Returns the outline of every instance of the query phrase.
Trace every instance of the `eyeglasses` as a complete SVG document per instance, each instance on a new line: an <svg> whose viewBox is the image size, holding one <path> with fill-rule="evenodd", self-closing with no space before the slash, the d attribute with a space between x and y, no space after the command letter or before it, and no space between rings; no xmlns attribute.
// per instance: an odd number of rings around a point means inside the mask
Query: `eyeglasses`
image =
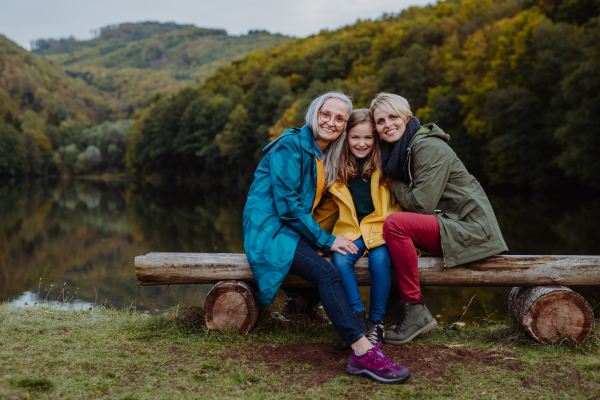
<svg viewBox="0 0 600 400"><path fill-rule="evenodd" d="M336 115L334 118L333 115L328 111L319 111L319 115L322 122L329 122L333 116L334 120L334 125L338 127L344 126L345 122L346 124L346 119L341 116L342 115Z"/></svg>

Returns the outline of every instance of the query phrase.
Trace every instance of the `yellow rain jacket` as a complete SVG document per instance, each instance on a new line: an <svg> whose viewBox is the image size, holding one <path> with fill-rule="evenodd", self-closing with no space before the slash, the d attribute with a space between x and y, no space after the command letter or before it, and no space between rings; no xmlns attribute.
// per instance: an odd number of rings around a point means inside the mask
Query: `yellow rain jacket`
<svg viewBox="0 0 600 400"><path fill-rule="evenodd" d="M379 173L376 169L371 176L371 194L375 210L372 214L366 216L359 225L352 196L347 186L338 181L331 185L318 208L313 211L313 219L325 230L329 231L333 225L333 236L345 236L354 241L362 236L367 249L375 248L385 243L383 236L383 225L387 216L393 213L402 211L401 207L390 193L386 183L379 183Z"/></svg>

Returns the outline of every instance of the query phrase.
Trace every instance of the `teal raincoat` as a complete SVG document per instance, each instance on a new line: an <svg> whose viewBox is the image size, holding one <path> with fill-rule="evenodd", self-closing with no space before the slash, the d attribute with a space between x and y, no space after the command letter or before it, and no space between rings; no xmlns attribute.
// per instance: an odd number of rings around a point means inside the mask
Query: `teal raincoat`
<svg viewBox="0 0 600 400"><path fill-rule="evenodd" d="M286 131L263 149L266 154L256 170L253 183L249 192L243 215L243 230L245 251L259 289L257 297L264 306L272 303L276 293L291 267L297 244L301 237L324 253L328 252L336 239L320 227L311 214L316 195L317 177L315 157L323 157L310 130L306 125L300 129L296 128Z"/></svg>

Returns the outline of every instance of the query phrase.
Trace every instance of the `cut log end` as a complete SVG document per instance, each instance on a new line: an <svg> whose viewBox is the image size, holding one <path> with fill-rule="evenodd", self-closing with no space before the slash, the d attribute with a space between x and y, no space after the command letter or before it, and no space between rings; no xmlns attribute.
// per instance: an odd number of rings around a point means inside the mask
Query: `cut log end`
<svg viewBox="0 0 600 400"><path fill-rule="evenodd" d="M205 319L206 325L209 329L222 330L234 328L245 334L249 332L257 321L260 310L260 305L255 295L256 288L253 284L243 281L220 281L215 284L208 294L205 303Z"/></svg>
<svg viewBox="0 0 600 400"><path fill-rule="evenodd" d="M538 286L529 288L513 288L509 297L508 305L513 319L522 326L530 337L539 343L547 343L560 338L574 339L582 343L587 339L594 327L594 318L592 309L586 300L578 294L563 286Z"/></svg>

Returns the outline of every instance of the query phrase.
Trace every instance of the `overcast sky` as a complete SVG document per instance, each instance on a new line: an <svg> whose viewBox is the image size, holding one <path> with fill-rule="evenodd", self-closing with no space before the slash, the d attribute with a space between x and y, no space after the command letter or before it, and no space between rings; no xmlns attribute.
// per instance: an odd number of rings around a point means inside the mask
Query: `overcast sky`
<svg viewBox="0 0 600 400"><path fill-rule="evenodd" d="M412 5L424 5L433 1L421 0L247 0L174 0L167 1L147 0L0 0L0 33L29 50L31 40L42 38L57 38L73 36L78 39L91 39L90 31L111 24L126 22L156 21L165 22L190 23L199 27L224 28L231 35L245 34L251 29L265 29L273 33L279 33L299 37L305 37L325 29L333 30L345 25L352 24L358 19L379 18L384 12L396 13Z"/></svg>

